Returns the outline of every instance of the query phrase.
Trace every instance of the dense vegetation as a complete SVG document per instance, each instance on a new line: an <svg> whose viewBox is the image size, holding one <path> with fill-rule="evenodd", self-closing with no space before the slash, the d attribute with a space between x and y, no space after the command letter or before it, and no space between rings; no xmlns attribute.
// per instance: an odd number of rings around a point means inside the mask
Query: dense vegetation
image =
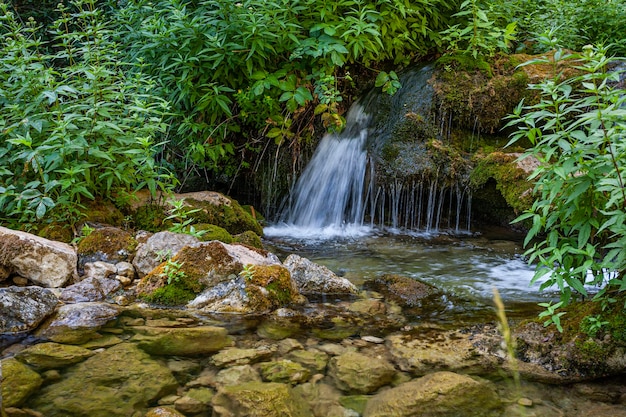
<svg viewBox="0 0 626 417"><path fill-rule="evenodd" d="M623 148L624 94L607 71L608 55L626 53L626 3L622 0L469 0L463 1L429 0L87 0L57 1L14 0L10 5L0 1L0 215L3 222L27 229L30 223L59 219L77 221L86 202L101 197L124 204L135 189L170 190L185 183L190 175L199 175L214 183L225 182L254 168L251 162L282 146L297 155L304 143L320 136L325 130L342 129L344 111L359 91L372 84L391 95L400 87L396 72L419 60L442 56L462 62L486 63L494 55L519 51L535 53L557 48L559 58L579 67L581 75L564 80L556 63L553 78L535 86L541 101L518 109L512 122L518 129L515 138L526 137L535 145L529 152L546 163L535 175L537 204L521 217L534 223L528 238L546 237L529 251L529 256L553 272L544 286L556 286L564 293L560 305L549 306L551 319L558 322L557 307L567 303L574 292L586 294L583 284L608 280L624 291L625 193L623 180L626 152ZM600 298L609 301L612 287L606 287ZM566 50L585 51L579 56Z"/></svg>

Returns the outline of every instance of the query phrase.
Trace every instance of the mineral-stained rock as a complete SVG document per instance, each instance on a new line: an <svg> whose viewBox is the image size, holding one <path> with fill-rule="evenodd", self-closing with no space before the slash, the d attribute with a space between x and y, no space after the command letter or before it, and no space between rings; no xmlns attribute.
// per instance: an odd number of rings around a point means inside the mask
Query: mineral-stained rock
<svg viewBox="0 0 626 417"><path fill-rule="evenodd" d="M46 287L61 287L69 281L77 277L77 255L74 249L69 245L64 243L53 241L30 234L5 228L0 226L0 268L2 275L7 275L6 272L17 274L28 279L34 283Z"/></svg>
<svg viewBox="0 0 626 417"><path fill-rule="evenodd" d="M242 416L253 417L312 417L313 415L308 405L301 396L294 391L289 385L277 383L264 383L253 382L240 385L224 387L214 396L212 401L214 417L238 417Z"/></svg>
<svg viewBox="0 0 626 417"><path fill-rule="evenodd" d="M316 264L305 258L293 254L288 256L284 263L285 267L290 271L300 293L305 294L318 294L353 295L358 292L357 288L347 279L339 277L325 266Z"/></svg>
<svg viewBox="0 0 626 417"><path fill-rule="evenodd" d="M412 416L429 417L493 417L501 415L502 405L494 387L489 382L450 372L437 372L402 384L394 388L380 392L368 401L363 416L368 417L408 417Z"/></svg>
<svg viewBox="0 0 626 417"><path fill-rule="evenodd" d="M175 392L177 383L167 367L130 343L121 343L106 350L69 369L61 381L44 387L29 405L34 409L41 412L47 417L128 417L164 396Z"/></svg>
<svg viewBox="0 0 626 417"><path fill-rule="evenodd" d="M0 288L0 333L14 333L28 331L35 328L47 317L53 313L58 302L57 298L50 290L39 287L10 287L6 288Z"/></svg>
<svg viewBox="0 0 626 417"><path fill-rule="evenodd" d="M97 330L104 325L117 317L119 310L113 305L106 303L94 302L96 303L86 303L68 304L61 306L54 317L36 332L39 337L59 343L76 344L80 344L85 343L94 337Z"/></svg>
<svg viewBox="0 0 626 417"><path fill-rule="evenodd" d="M202 327L180 328L134 327L134 329L137 333L130 341L137 343L140 348L149 353L155 355L186 356L206 355L219 351L225 347L230 346L232 342L225 328L213 326L200 326Z"/></svg>
<svg viewBox="0 0 626 417"><path fill-rule="evenodd" d="M67 345L49 342L34 345L27 348L17 354L16 358L21 361L26 363L36 369L43 370L61 368L78 363L94 355L94 352L85 348L71 345Z"/></svg>
<svg viewBox="0 0 626 417"><path fill-rule="evenodd" d="M392 364L382 358L372 357L356 352L347 352L330 360L328 373L334 380L338 388L347 392L363 394L371 393L375 391L379 388L392 382L395 375L396 371Z"/></svg>
<svg viewBox="0 0 626 417"><path fill-rule="evenodd" d="M140 278L146 275L160 264L178 253L184 246L192 245L200 241L191 235L166 231L162 231L149 237L146 242L139 245L132 263L136 270Z"/></svg>
<svg viewBox="0 0 626 417"><path fill-rule="evenodd" d="M13 358L8 358L0 361L1 378L1 391L2 407L6 408L19 406L31 395L39 389L43 381L40 375L21 362Z"/></svg>

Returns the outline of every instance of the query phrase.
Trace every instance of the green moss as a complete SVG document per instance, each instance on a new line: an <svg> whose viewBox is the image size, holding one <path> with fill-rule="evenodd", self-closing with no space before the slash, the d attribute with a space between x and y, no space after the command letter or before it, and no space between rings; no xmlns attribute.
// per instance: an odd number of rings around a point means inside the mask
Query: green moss
<svg viewBox="0 0 626 417"><path fill-rule="evenodd" d="M221 204L217 205L207 201L200 201L192 199L186 199L185 203L189 205L191 211L198 210L188 214L190 218L194 218L194 223L205 223L217 225L225 229L232 234L238 234L250 230L262 236L263 231L261 226L257 220L253 218L251 214L243 209L236 200L229 199L230 204Z"/></svg>
<svg viewBox="0 0 626 417"><path fill-rule="evenodd" d="M227 231L223 228L212 224L201 223L194 225L195 231L205 231L205 233L200 236L200 241L209 241L216 240L225 243L229 244L233 242L233 236Z"/></svg>
<svg viewBox="0 0 626 417"><path fill-rule="evenodd" d="M133 215L135 228L140 230L144 230L152 232L158 232L168 228L165 223L165 219L167 216L164 206L151 204L151 205L140 206Z"/></svg>
<svg viewBox="0 0 626 417"><path fill-rule="evenodd" d="M196 294L192 291L181 287L175 284L172 284L156 289L153 293L144 295L141 298L148 302L170 306L183 305L195 298Z"/></svg>
<svg viewBox="0 0 626 417"><path fill-rule="evenodd" d="M99 253L104 254L109 260L116 261L128 260L135 250L137 246L137 242L131 234L124 230L112 227L107 227L93 230L89 235L84 237L78 244L77 250L80 255L89 255Z"/></svg>
<svg viewBox="0 0 626 417"><path fill-rule="evenodd" d="M98 199L94 201L88 201L84 210L83 209L84 218L83 220L91 222L105 224L113 226L122 226L124 219L123 213L111 202Z"/></svg>
<svg viewBox="0 0 626 417"><path fill-rule="evenodd" d="M254 248L263 249L263 245L261 239L257 234L252 231L247 231L233 236L233 242L245 245Z"/></svg>
<svg viewBox="0 0 626 417"><path fill-rule="evenodd" d="M293 298L297 295L292 285L291 276L288 270L281 265L272 265L268 266L258 265L254 265L252 275L246 279L246 291L254 310L259 311L269 310L285 306L292 302Z"/></svg>
<svg viewBox="0 0 626 417"><path fill-rule="evenodd" d="M60 242L69 243L73 240L73 234L72 227L68 224L54 222L43 227L37 232L38 236L51 240Z"/></svg>
<svg viewBox="0 0 626 417"><path fill-rule="evenodd" d="M457 71L481 71L486 75L490 77L493 76L493 71L490 64L481 57L475 58L469 54L450 54L440 57L436 62L437 66L451 70L453 69Z"/></svg>

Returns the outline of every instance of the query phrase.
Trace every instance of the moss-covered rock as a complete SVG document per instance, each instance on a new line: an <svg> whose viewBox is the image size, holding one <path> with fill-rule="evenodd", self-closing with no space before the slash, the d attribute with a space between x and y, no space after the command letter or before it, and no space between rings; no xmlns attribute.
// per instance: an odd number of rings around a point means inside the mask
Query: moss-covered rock
<svg viewBox="0 0 626 417"><path fill-rule="evenodd" d="M13 407L18 407L24 403L28 397L37 391L41 385L43 381L41 376L26 365L19 361L13 358L8 358L0 361L0 368L2 377L1 384L1 391L2 407L6 408Z"/></svg>
<svg viewBox="0 0 626 417"><path fill-rule="evenodd" d="M219 351L225 347L231 345L232 341L225 328L213 326L200 326L202 327L180 328L134 327L136 335L130 340L135 343L143 350L153 355L182 356L192 356L212 354Z"/></svg>
<svg viewBox="0 0 626 417"><path fill-rule="evenodd" d="M214 417L235 417L239 416L258 417L312 417L313 415L308 405L301 396L294 391L289 385L278 383L265 383L252 382L244 384L225 387L216 394L212 401Z"/></svg>
<svg viewBox="0 0 626 417"><path fill-rule="evenodd" d="M333 379L338 388L348 393L365 394L371 393L375 391L379 388L390 383L394 378L396 371L393 365L384 359L370 356L355 352L347 352L330 360L328 373Z"/></svg>
<svg viewBox="0 0 626 417"><path fill-rule="evenodd" d="M263 249L263 245L260 237L254 232L250 230L233 236L233 242L260 249Z"/></svg>
<svg viewBox="0 0 626 417"><path fill-rule="evenodd" d="M124 214L110 201L99 199L95 200L85 202L85 208L83 211L84 217L80 220L95 223L96 223L119 227L123 225L124 221Z"/></svg>
<svg viewBox="0 0 626 417"><path fill-rule="evenodd" d="M170 226L166 222L167 214L166 209L163 205L153 204L138 206L133 215L134 225L137 230L145 230L151 232L158 232L166 229Z"/></svg>
<svg viewBox="0 0 626 417"><path fill-rule="evenodd" d="M261 375L264 380L270 382L288 383L293 385L305 382L310 378L311 372L300 364L289 360L280 360L278 361L264 362L260 364Z"/></svg>
<svg viewBox="0 0 626 417"><path fill-rule="evenodd" d="M246 291L248 295L250 305L253 310L258 312L269 311L285 306L298 301L299 294L291 278L289 271L284 266L278 265L259 265L253 267L254 269L251 275L246 277Z"/></svg>
<svg viewBox="0 0 626 417"><path fill-rule="evenodd" d="M101 261L114 263L132 260L137 246L137 242L133 236L127 231L113 227L105 227L94 230L89 234L81 239L78 245L77 250L80 258L79 263L83 265L87 262Z"/></svg>
<svg viewBox="0 0 626 417"><path fill-rule="evenodd" d="M88 349L82 347L49 342L37 344L29 347L20 352L16 356L17 359L28 364L36 369L41 370L63 368L80 362L94 355L94 352Z"/></svg>
<svg viewBox="0 0 626 417"><path fill-rule="evenodd" d="M202 241L210 241L217 240L226 243L230 244L234 241L234 237L227 231L223 228L219 226L211 224L203 223L198 224L194 225L194 229L203 233L198 237Z"/></svg>
<svg viewBox="0 0 626 417"><path fill-rule="evenodd" d="M37 231L37 235L46 239L57 241L65 243L71 243L74 237L74 234L71 225L69 224L57 222L53 222L44 226Z"/></svg>
<svg viewBox="0 0 626 417"><path fill-rule="evenodd" d="M441 292L435 287L419 280L393 274L386 274L366 283L367 288L370 288L385 295L389 299L404 307L412 308L421 307L426 299L432 302L435 296L441 295Z"/></svg>

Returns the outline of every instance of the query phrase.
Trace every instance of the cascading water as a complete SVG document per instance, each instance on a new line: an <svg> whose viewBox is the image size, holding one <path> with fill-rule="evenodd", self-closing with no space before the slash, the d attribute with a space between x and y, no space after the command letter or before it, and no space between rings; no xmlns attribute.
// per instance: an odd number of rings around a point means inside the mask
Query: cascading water
<svg viewBox="0 0 626 417"><path fill-rule="evenodd" d="M470 229L470 195L467 188L452 170L433 157L425 142L445 135L432 126L439 126L432 114L432 89L428 83L433 69L426 67L407 72L401 76L403 87L394 97L374 91L352 106L346 118L346 129L340 134L329 134L322 139L309 163L293 189L276 225L264 229L267 236L315 237L358 236L370 233L377 228L390 228L395 231L436 233L444 229L459 233Z"/></svg>

